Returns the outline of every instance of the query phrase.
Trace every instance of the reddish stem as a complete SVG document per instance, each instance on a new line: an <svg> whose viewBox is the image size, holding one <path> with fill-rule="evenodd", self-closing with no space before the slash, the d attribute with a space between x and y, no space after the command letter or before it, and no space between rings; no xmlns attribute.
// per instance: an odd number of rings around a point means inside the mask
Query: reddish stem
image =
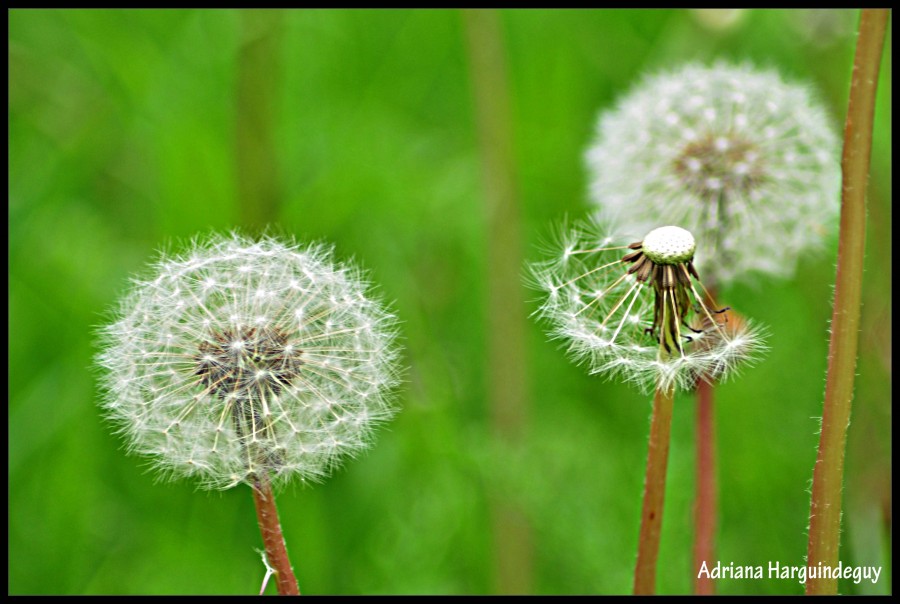
<svg viewBox="0 0 900 604"><path fill-rule="evenodd" d="M838 565L839 555L844 457L847 433L850 418L856 368L865 241L866 205L865 197L869 172L876 91L889 9L862 9L861 14L844 137L842 164L842 199L839 244L825 395L818 453L813 477L807 562L810 567L821 565L833 568ZM812 578L806 582L806 594L837 594L837 578L824 578Z"/></svg>
<svg viewBox="0 0 900 604"><path fill-rule="evenodd" d="M265 549L267 561L275 571L278 595L300 595L299 587L291 566L284 541L279 520L273 492L271 486L266 479L256 481L252 490L256 507L258 521Z"/></svg>
<svg viewBox="0 0 900 604"><path fill-rule="evenodd" d="M696 495L694 513L695 538L693 555L695 579L694 592L699 595L712 595L715 591L715 583L706 572L702 577L699 572L704 561L708 565L713 564L715 552L714 543L718 519L717 508L717 483L714 402L715 384L711 381L699 379L696 386L697 406L696 442L697 446L696 485ZM716 308L717 289L711 285L707 293L707 303Z"/></svg>
<svg viewBox="0 0 900 604"><path fill-rule="evenodd" d="M657 561L661 532L667 466L674 399L674 389L656 389L650 433L638 552L634 578L634 595L655 594L655 585Z"/></svg>

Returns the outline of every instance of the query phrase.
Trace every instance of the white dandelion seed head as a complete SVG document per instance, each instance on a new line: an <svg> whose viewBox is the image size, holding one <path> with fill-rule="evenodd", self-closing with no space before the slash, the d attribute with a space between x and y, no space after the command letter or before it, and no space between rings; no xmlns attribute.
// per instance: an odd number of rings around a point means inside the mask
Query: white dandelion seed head
<svg viewBox="0 0 900 604"><path fill-rule="evenodd" d="M647 77L613 109L600 114L595 141L586 154L591 180L591 197L602 219L632 233L643 233L660 224L679 224L704 242L704 254L697 259L699 272L708 280L724 283L752 275L790 276L801 253L822 247L824 234L834 229L839 209L840 181L838 142L830 120L806 87L784 82L777 72L721 63L711 67L692 65Z"/></svg>
<svg viewBox="0 0 900 604"><path fill-rule="evenodd" d="M105 414L127 438L130 451L149 456L166 477L196 477L205 488L227 488L265 476L277 484L296 478L315 481L329 474L340 460L369 446L374 428L395 414L390 398L399 374L395 316L370 295L359 271L336 263L328 246L304 246L270 237L256 241L234 234L193 243L191 251L158 260L152 279L137 281L121 302L115 320L101 331L102 350L98 356Z"/></svg>
<svg viewBox="0 0 900 604"><path fill-rule="evenodd" d="M530 265L531 286L542 292L541 305L536 313L548 322L550 336L564 342L572 359L588 365L590 373L627 382L646 392L659 388L693 389L699 379L724 381L757 359L764 348L763 331L748 322L730 317L731 311L710 307L705 300L703 287L688 267L696 244L690 232L679 227L668 226L650 231L641 243L628 238L607 236L605 225L591 221L573 229L566 241L575 244L569 251L569 262L562 264L552 260ZM656 321L659 290L650 277L666 268L684 285L680 290L688 299L679 303L686 311L684 319L672 328L675 349L666 354L661 351L660 328ZM639 269L630 273L627 257L638 254L639 249L660 270L649 271L643 280ZM663 260L656 262L646 252L648 247ZM671 294L661 300L667 305L676 304Z"/></svg>
<svg viewBox="0 0 900 604"><path fill-rule="evenodd" d="M696 247L693 235L687 230L677 226L663 226L650 231L643 239L643 251L655 264L677 264L687 262L693 258Z"/></svg>

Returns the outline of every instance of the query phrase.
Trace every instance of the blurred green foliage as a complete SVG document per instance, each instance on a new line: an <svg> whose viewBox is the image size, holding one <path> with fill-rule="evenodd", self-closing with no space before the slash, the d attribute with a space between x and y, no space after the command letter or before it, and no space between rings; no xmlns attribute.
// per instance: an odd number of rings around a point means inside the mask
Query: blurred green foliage
<svg viewBox="0 0 900 604"><path fill-rule="evenodd" d="M369 451L320 485L299 485L279 495L283 527L302 590L309 593L484 593L492 585L490 502L500 496L525 509L534 539L533 587L536 593L629 593L636 549L650 400L624 386L606 383L573 366L533 321L528 326L530 422L524 442L516 448L492 441L485 399L490 377L485 370L486 216L462 20L455 10L311 10L280 13L271 139L280 209L272 231L335 243L339 256L359 260L402 318L408 372L398 400L402 410ZM14 10L9 13L9 593L18 594L256 593L264 573L252 500L245 487L211 495L185 483L158 484L140 458L128 457L99 415L92 363L94 332L134 275L161 249L176 249L195 233L239 227L238 159L236 127L236 69L242 41L239 11L149 10ZM538 243L562 217L588 211L583 156L599 110L609 107L647 70L725 57L774 67L818 90L840 129L845 112L857 16L855 11L747 11L725 28L696 12L659 10L527 11L502 11L515 143L516 180L528 259L539 258ZM771 351L763 362L717 393L720 502L719 556L724 564L804 564L809 495L823 391L836 245L826 256L803 259L795 279L723 291L723 299L769 327ZM877 107L861 355L848 452L842 559L845 564L887 566L878 585L840 583L843 593L887 593L890 589L890 324L891 58L889 37ZM694 400L682 395L676 401L658 583L661 594L691 591ZM720 593L802 593L794 580L720 580Z"/></svg>

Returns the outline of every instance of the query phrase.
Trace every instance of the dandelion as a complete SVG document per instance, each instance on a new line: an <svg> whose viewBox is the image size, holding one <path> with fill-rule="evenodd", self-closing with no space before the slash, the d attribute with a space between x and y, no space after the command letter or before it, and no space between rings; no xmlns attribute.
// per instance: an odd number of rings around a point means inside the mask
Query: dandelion
<svg viewBox="0 0 900 604"><path fill-rule="evenodd" d="M712 67L693 65L647 78L619 103L617 108L600 115L596 140L586 155L591 178L591 196L603 219L618 225L630 236L639 236L660 223L679 224L703 240L709 252L699 259L698 268L712 284L725 283L753 273L784 277L791 274L802 252L820 247L824 236L836 223L840 185L837 139L826 115L805 87L784 82L776 72L719 63Z"/></svg>
<svg viewBox="0 0 900 604"><path fill-rule="evenodd" d="M601 228L594 223L565 234L561 253L553 260L536 265L533 269L534 280L547 295L538 312L552 323L552 335L567 342L569 351L575 359L589 362L591 373L620 378L648 391L653 389L692 388L698 379L724 379L744 362L752 361L761 348L761 335L747 323L729 320L729 308L719 308L707 293L694 266L695 240L691 232L676 226L654 228L638 243L600 234Z"/></svg>
<svg viewBox="0 0 900 604"><path fill-rule="evenodd" d="M652 229L638 242L602 233L604 228L593 222L564 233L554 259L532 266L533 280L547 294L538 312L552 323L552 335L567 342L569 351L577 360L589 362L592 373L621 378L647 391L655 389L634 587L634 594L653 594L665 489L665 481L675 388L692 389L699 380L725 379L763 350L760 332L746 322L729 317L729 307L719 307L701 282L694 264L696 247L694 236L686 229L672 225Z"/></svg>
<svg viewBox="0 0 900 604"><path fill-rule="evenodd" d="M335 264L326 246L303 246L270 238L255 241L236 235L214 237L181 255L160 259L151 278L137 281L121 303L116 320L102 330L102 351L99 355L106 415L126 437L131 451L149 456L156 467L167 477L196 477L205 488L229 488L242 483L250 485L266 506L272 505L270 485L296 479L317 481L329 473L343 457L359 452L369 444L373 428L393 415L389 392L398 381L395 318L377 301L370 298L356 268ZM275 515L274 507L257 507L261 517Z"/></svg>

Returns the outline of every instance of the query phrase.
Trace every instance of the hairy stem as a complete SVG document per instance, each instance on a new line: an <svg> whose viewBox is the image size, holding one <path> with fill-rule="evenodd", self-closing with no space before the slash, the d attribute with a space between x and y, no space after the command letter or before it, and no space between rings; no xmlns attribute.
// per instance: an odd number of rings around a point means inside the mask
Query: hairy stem
<svg viewBox="0 0 900 604"><path fill-rule="evenodd" d="M658 388L655 394L649 441L648 452L637 560L634 577L634 595L655 594L656 569L660 541L668 457L674 401L674 388Z"/></svg>
<svg viewBox="0 0 900 604"><path fill-rule="evenodd" d="M275 503L274 494L267 479L257 479L254 484L253 493L259 525L264 545L267 560L276 573L276 582L279 595L300 595L299 587L289 560Z"/></svg>
<svg viewBox="0 0 900 604"><path fill-rule="evenodd" d="M834 306L832 320L825 396L818 454L814 471L809 525L808 566L837 566L839 552L844 454L853 393L857 353L865 235L866 203L865 197L870 162L875 95L889 10L885 9L863 9L861 14L844 137L842 164L842 202ZM838 581L833 578L808 579L806 586L806 594L836 594Z"/></svg>

